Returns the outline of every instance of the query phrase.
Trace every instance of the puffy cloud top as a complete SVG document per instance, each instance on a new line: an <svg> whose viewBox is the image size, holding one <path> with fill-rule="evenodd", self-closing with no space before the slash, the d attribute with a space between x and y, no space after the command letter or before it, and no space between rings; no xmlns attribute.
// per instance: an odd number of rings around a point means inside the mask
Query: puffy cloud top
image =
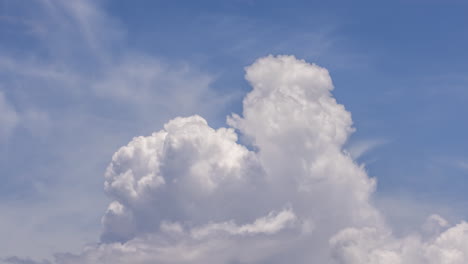
<svg viewBox="0 0 468 264"><path fill-rule="evenodd" d="M236 194L244 189L255 177L251 174L259 169L254 154L241 145L237 144L237 136L232 128L221 128L216 130L208 126L207 121L197 115L186 118L176 118L165 125L163 130L146 137L138 137L114 154L112 161L106 172L105 189L110 196L115 198L114 202L110 205L103 219L104 228L103 241L125 241L132 238L138 234L158 230L161 221L188 221L199 224L212 220L212 212L222 208L228 193ZM233 195L231 203L236 203Z"/></svg>

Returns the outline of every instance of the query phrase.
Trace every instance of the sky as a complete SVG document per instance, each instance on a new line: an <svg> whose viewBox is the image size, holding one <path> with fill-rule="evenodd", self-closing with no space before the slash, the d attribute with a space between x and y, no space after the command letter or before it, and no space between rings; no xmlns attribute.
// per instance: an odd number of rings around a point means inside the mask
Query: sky
<svg viewBox="0 0 468 264"><path fill-rule="evenodd" d="M38 0L26 1L0 0L0 259L1 264L210 263L302 263L348 264L427 263L460 264L468 262L468 210L468 147L468 125L464 118L468 113L468 34L468 5L462 1L288 1L239 0L225 1L180 1Z"/></svg>

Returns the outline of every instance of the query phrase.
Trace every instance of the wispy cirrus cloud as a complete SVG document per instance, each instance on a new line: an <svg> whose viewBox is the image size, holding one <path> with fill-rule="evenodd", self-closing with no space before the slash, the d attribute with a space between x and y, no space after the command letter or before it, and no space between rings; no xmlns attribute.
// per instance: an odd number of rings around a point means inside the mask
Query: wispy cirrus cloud
<svg viewBox="0 0 468 264"><path fill-rule="evenodd" d="M19 118L17 113L13 107L6 99L3 93L0 92L0 140L2 141L8 138L13 129L14 129L19 121Z"/></svg>
<svg viewBox="0 0 468 264"><path fill-rule="evenodd" d="M0 48L0 176L4 183L0 193L3 199L1 206L6 213L2 218L5 225L0 226L0 233L18 234L0 249L0 255L24 255L34 257L47 257L57 251L77 251L83 244L95 241L100 235L94 231L99 227L99 218L106 199L102 193L100 176L112 151L137 133L151 130L166 119L182 113L187 115L199 113L215 117L219 113L212 109L221 109L233 98L229 95L216 93L211 85L216 76L204 72L183 61L169 61L125 47L125 27L101 10L101 2L87 1L72 2L52 1L35 1L25 5L20 2L5 6L1 13L4 23L27 27L33 25L41 31L32 35L29 29L7 33L14 37L29 39L23 46L11 45L7 41ZM56 217L65 218L88 219L82 223L56 225L58 232L45 236L43 223L54 222ZM35 220L23 216L32 210L37 214ZM18 16L16 10L23 10L26 16ZM14 225L20 219L23 224L21 228ZM82 160L86 165L77 166L77 160ZM37 240L30 237L42 240L41 246L37 246ZM27 159L27 166L18 165ZM84 199L84 195L93 199ZM97 220L91 223L89 219Z"/></svg>

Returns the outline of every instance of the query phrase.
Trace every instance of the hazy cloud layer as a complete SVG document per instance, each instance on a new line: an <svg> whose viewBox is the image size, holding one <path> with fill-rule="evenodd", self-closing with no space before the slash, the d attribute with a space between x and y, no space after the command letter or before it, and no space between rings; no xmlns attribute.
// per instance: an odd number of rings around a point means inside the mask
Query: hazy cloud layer
<svg viewBox="0 0 468 264"><path fill-rule="evenodd" d="M0 90L0 142L8 138L13 129L14 129L19 121L19 117L17 113L13 107L6 99L3 93Z"/></svg>
<svg viewBox="0 0 468 264"><path fill-rule="evenodd" d="M223 118L226 102L232 99L228 91L219 97L212 86L213 76L182 60L164 60L154 54L131 48L126 45L125 28L102 8L102 1L56 1L40 0L26 3L15 2L1 3L1 15L9 13L9 17L0 17L5 36L0 49L0 177L2 181L0 207L4 213L0 215L0 232L11 238L0 240L0 256L18 255L43 258L49 256L55 251L76 251L84 244L98 239L99 217L107 201L102 193L100 176L115 149L129 140L133 135L159 127L168 119L180 115L202 114L206 117L216 119L215 114ZM26 217L33 214L34 218Z"/></svg>

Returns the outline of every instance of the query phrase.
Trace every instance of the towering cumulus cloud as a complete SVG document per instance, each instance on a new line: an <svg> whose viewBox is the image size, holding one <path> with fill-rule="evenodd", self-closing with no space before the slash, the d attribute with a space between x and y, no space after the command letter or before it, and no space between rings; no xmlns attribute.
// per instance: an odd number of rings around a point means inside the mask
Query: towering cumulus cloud
<svg viewBox="0 0 468 264"><path fill-rule="evenodd" d="M433 216L428 220L426 233L402 238L394 237L376 208L371 205L370 198L375 188L375 182L343 149L343 145L353 131L351 114L331 96L333 85L327 70L291 56L270 56L260 59L246 69L246 78L253 88L243 101L243 114L228 117L229 128L213 129L201 116L181 117L169 121L162 130L145 137L137 137L115 153L105 175L105 190L112 200L102 220L103 230L100 244L86 249L79 255L63 254L56 257L55 263L123 264L158 263L193 263L198 264L262 263L417 264L421 263L462 264L468 261L468 225L463 223L449 229L441 217ZM246 147L238 142L238 133L245 137Z"/></svg>

